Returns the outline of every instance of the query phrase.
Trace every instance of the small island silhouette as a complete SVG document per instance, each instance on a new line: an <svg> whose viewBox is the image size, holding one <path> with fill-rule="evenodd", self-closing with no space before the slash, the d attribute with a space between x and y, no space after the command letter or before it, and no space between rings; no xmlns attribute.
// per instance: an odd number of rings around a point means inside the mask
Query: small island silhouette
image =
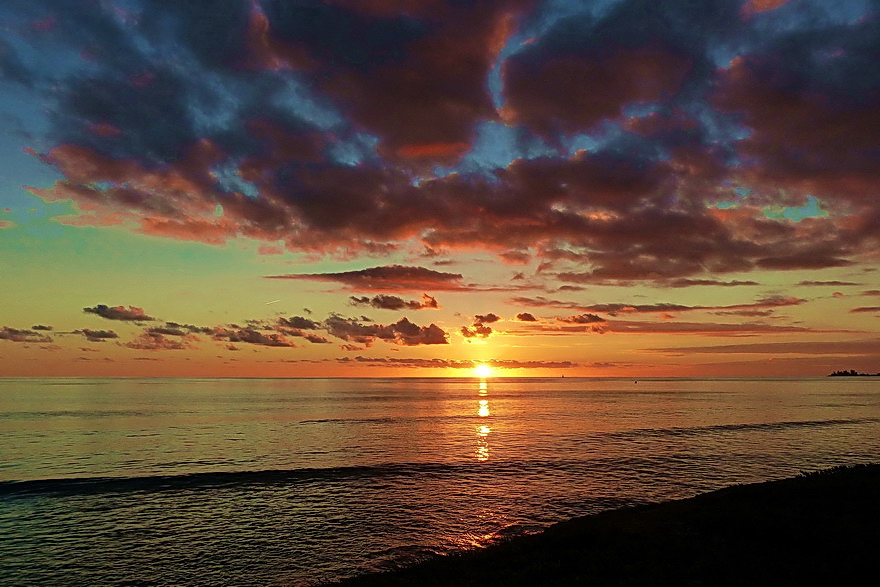
<svg viewBox="0 0 880 587"><path fill-rule="evenodd" d="M844 376L880 376L880 373L871 374L867 373L862 373L852 369L848 370L835 371L828 375L829 377Z"/></svg>

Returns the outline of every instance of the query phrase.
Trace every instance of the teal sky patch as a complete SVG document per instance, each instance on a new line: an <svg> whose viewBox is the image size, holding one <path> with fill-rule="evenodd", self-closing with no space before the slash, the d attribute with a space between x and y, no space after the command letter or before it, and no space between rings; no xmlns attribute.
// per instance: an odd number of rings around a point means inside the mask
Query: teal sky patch
<svg viewBox="0 0 880 587"><path fill-rule="evenodd" d="M772 219L786 219L798 222L806 218L829 216L828 213L821 208L819 200L813 196L807 196L807 202L804 206L796 207L774 208L769 207L764 209L765 216Z"/></svg>

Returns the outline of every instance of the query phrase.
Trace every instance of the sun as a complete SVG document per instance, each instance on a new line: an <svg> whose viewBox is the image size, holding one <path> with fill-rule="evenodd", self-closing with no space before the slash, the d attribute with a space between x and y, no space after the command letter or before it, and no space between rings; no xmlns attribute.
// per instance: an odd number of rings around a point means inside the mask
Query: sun
<svg viewBox="0 0 880 587"><path fill-rule="evenodd" d="M491 377L493 374L493 369L489 365L483 364L479 364L474 369L475 373L478 377L483 378Z"/></svg>

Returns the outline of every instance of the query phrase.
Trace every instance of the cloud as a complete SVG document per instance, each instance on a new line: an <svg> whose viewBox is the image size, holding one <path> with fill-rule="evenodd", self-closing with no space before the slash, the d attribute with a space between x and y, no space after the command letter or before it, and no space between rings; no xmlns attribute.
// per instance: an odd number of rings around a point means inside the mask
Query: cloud
<svg viewBox="0 0 880 587"><path fill-rule="evenodd" d="M72 332L75 334L81 334L90 342L102 342L109 339L115 339L119 337L115 331L109 330L80 329Z"/></svg>
<svg viewBox="0 0 880 587"><path fill-rule="evenodd" d="M529 369L550 368L554 369L575 367L579 364L568 361L527 361L492 359L484 361L461 360L432 358L377 358L357 356L352 358L346 357L335 359L341 363L356 363L369 366L384 367L432 368L455 369L473 369L479 364L485 364L497 369Z"/></svg>
<svg viewBox="0 0 880 587"><path fill-rule="evenodd" d="M54 330L53 326L49 325L35 325L31 327L31 329L37 331L50 331Z"/></svg>
<svg viewBox="0 0 880 587"><path fill-rule="evenodd" d="M419 326L411 322L405 317L393 324L385 325L372 323L364 324L355 318L347 318L337 315L332 315L322 323L329 334L342 340L370 346L376 339L395 344L407 346L441 344L448 344L447 335L441 328L432 323L428 326Z"/></svg>
<svg viewBox="0 0 880 587"><path fill-rule="evenodd" d="M590 324L607 322L606 319L594 314L581 314L579 315L574 315L566 317L557 317L556 320L560 322L574 324Z"/></svg>
<svg viewBox="0 0 880 587"><path fill-rule="evenodd" d="M407 309L412 310L427 309L425 308L435 309L439 308L437 300L433 297L423 293L421 301L417 300L412 300L408 301L396 296L384 294L380 294L371 298L364 296L360 297L354 296L349 297L350 303L355 306L370 306L377 309L400 310Z"/></svg>
<svg viewBox="0 0 880 587"><path fill-rule="evenodd" d="M800 286L856 286L861 284L854 282L833 280L827 281L814 281L806 280L800 282L795 285Z"/></svg>
<svg viewBox="0 0 880 587"><path fill-rule="evenodd" d="M152 321L156 319L147 315L142 308L131 306L116 306L112 307L102 304L92 307L83 308L83 312L95 314L104 318L112 320L131 321Z"/></svg>
<svg viewBox="0 0 880 587"><path fill-rule="evenodd" d="M166 333L179 336L179 332L184 332L191 334L212 334L215 330L210 327L205 327L188 324L183 324L175 322L166 322L164 328L168 329Z"/></svg>
<svg viewBox="0 0 880 587"><path fill-rule="evenodd" d="M686 287L699 286L737 287L744 286L754 286L761 285L757 282L749 280L740 280L724 281L712 279L693 279L681 278L668 281L668 282L659 281L654 284L659 287L682 288Z"/></svg>
<svg viewBox="0 0 880 587"><path fill-rule="evenodd" d="M774 10L788 3L790 0L749 0L742 6L741 10L743 15L747 16L758 13L770 11Z"/></svg>
<svg viewBox="0 0 880 587"><path fill-rule="evenodd" d="M518 321L529 322L534 322L539 321L533 314L526 312L516 314L516 318Z"/></svg>
<svg viewBox="0 0 880 587"><path fill-rule="evenodd" d="M497 315L493 313L491 313L484 315L474 315L474 324L478 323L483 324L498 322L501 318Z"/></svg>
<svg viewBox="0 0 880 587"><path fill-rule="evenodd" d="M491 327L480 324L474 324L472 327L462 326L459 331L462 336L466 338L487 338L492 334L493 330Z"/></svg>
<svg viewBox="0 0 880 587"><path fill-rule="evenodd" d="M878 43L875 14L866 6L846 15L818 10L801 19L777 0L659 3L649 0L611 3L599 10L589 3L489 0L477 3L427 1L294 3L263 0L225 3L208 14L193 3L164 3L133 17L106 4L20 3L3 8L11 23L55 22L49 31L11 25L0 49L0 75L46 112L32 143L43 149L34 155L60 175L58 183L30 189L44 201L69 201L76 211L66 224L116 227L154 236L221 245L235 238L258 240L264 254L282 249L348 260L421 248L455 252L475 248L516 264L539 258L578 284L648 283L666 287L753 285L755 281L723 281L722 275L759 270L807 270L854 265L875 251L878 226L876 141L880 128L875 106L880 77L869 74ZM332 281L363 292L466 291L459 275L391 265L352 272L272 277ZM769 216L768 211L802 205L813 196L820 215L801 219ZM57 53L72 56L56 69L44 67Z"/></svg>
<svg viewBox="0 0 880 587"><path fill-rule="evenodd" d="M189 333L189 330L185 330L179 327L172 327L167 325L162 327L152 327L148 328L145 332L151 334L156 334L172 336L184 336Z"/></svg>
<svg viewBox="0 0 880 587"><path fill-rule="evenodd" d="M4 39L0 39L0 80L4 80L16 83L28 87L32 86L34 81L12 45ZM4 228L3 223L0 223L0 228Z"/></svg>
<svg viewBox="0 0 880 587"><path fill-rule="evenodd" d="M774 312L773 310L760 310L756 309L754 310L738 310L722 311L710 312L710 314L720 316L734 316L757 317L763 317L772 316Z"/></svg>
<svg viewBox="0 0 880 587"><path fill-rule="evenodd" d="M473 320L472 327L462 326L459 331L462 336L466 338L487 338L492 334L493 329L485 324L498 322L501 318L493 312L485 315L475 315Z"/></svg>
<svg viewBox="0 0 880 587"><path fill-rule="evenodd" d="M880 355L880 340L876 339L854 341L807 341L760 343L752 343L729 345L655 348L650 350L655 352L674 353L727 354L759 354L772 356L782 354L831 355L866 356Z"/></svg>
<svg viewBox="0 0 880 587"><path fill-rule="evenodd" d="M719 306L692 306L670 303L637 304L617 303L610 303L583 305L571 302L550 299L542 296L532 297L513 297L510 302L519 305L565 309L571 309L580 311L605 313L615 317L620 314L643 313L662 313L716 310L725 311L747 311L798 305L805 303L807 300L791 296L771 295L749 303Z"/></svg>
<svg viewBox="0 0 880 587"><path fill-rule="evenodd" d="M254 327L268 328L274 330L280 334L286 336L300 337L312 343L319 344L325 344L331 341L315 333L307 332L303 329L289 326L290 323L299 323L309 327L308 329L318 329L320 325L309 320L298 317L294 317L290 319L286 319L282 317L277 319L275 324L254 323Z"/></svg>
<svg viewBox="0 0 880 587"><path fill-rule="evenodd" d="M0 340L4 340L12 342L27 343L49 343L54 342L52 338L35 330L17 329L6 326L0 327Z"/></svg>
<svg viewBox="0 0 880 587"><path fill-rule="evenodd" d="M648 335L653 334L740 337L774 334L821 334L854 332L846 329L822 330L799 326L771 324L754 322L736 323L688 322L665 320L655 322L646 321L609 320L605 322L582 325L564 325L538 324L525 326L518 330L510 330L508 334L519 335L531 335L540 334L566 336L586 333L601 334L611 333Z"/></svg>
<svg viewBox="0 0 880 587"><path fill-rule="evenodd" d="M288 340L282 335L278 333L265 333L251 327L241 327L234 325L226 327L221 326L215 327L212 334L212 338L217 341L225 341L231 343L243 343L261 346L272 347L289 347L291 348L296 346L293 342Z"/></svg>
<svg viewBox="0 0 880 587"><path fill-rule="evenodd" d="M320 323L304 317L298 316L292 316L288 318L280 317L277 319L277 323L281 326L283 326L301 330L312 330L320 328Z"/></svg>
<svg viewBox="0 0 880 587"><path fill-rule="evenodd" d="M156 351L169 350L179 350L194 349L195 347L190 343L190 339L169 338L161 333L145 331L133 340L122 345L130 349Z"/></svg>
<svg viewBox="0 0 880 587"><path fill-rule="evenodd" d="M850 313L863 313L880 312L880 306L872 306L870 307L859 307L849 310Z"/></svg>
<svg viewBox="0 0 880 587"><path fill-rule="evenodd" d="M517 296L509 300L510 303L517 305L533 307L545 307L561 309L582 310L586 310L586 306L573 302L569 302L547 298L543 296L530 297L524 296Z"/></svg>
<svg viewBox="0 0 880 587"><path fill-rule="evenodd" d="M739 323L733 324L713 323L675 322L667 321L659 322L620 321L613 321L608 323L609 332L641 334L689 334L705 336L753 336L763 334L803 333L819 333L828 331L815 330L807 327L765 324L761 323ZM846 332L844 329L830 332Z"/></svg>
<svg viewBox="0 0 880 587"><path fill-rule="evenodd" d="M582 41L569 47L546 47L554 41L533 44L506 62L503 71L507 103L504 115L509 123L522 124L545 136L589 128L603 120L621 117L624 105L633 102L654 102L677 92L692 64L687 57L658 46L631 48L594 46L585 50L589 44Z"/></svg>
<svg viewBox="0 0 880 587"><path fill-rule="evenodd" d="M389 265L352 271L333 273L299 274L266 276L271 279L289 279L336 282L343 284L353 290L366 291L414 291L427 289L444 290L459 290L465 288L461 283L462 275L435 271L426 268L415 266Z"/></svg>

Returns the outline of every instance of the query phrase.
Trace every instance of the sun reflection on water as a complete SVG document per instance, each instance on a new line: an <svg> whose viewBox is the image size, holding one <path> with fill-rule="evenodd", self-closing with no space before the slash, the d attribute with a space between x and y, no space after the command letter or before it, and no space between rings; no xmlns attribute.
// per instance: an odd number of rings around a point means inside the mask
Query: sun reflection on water
<svg viewBox="0 0 880 587"><path fill-rule="evenodd" d="M477 460L483 462L488 460L490 455L489 440L488 439L491 429L487 422L476 427L477 444L475 453ZM484 380L479 383L478 394L482 398L478 400L478 409L477 413L479 417L486 418L490 416L489 401L486 396L488 396L488 383Z"/></svg>

